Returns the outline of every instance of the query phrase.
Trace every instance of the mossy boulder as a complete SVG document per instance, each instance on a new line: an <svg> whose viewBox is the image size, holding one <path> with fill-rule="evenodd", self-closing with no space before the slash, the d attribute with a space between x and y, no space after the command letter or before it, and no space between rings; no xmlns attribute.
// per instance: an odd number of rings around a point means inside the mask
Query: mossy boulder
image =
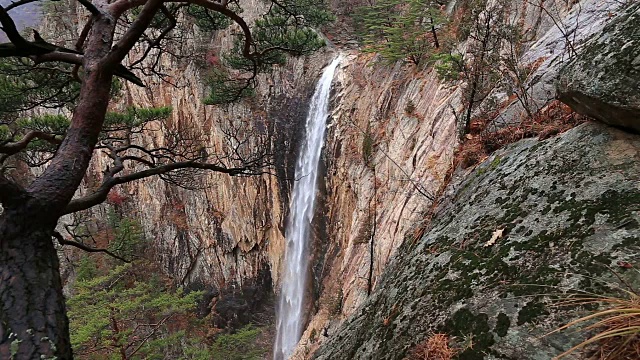
<svg viewBox="0 0 640 360"><path fill-rule="evenodd" d="M611 125L620 126L640 131L640 2L630 6L621 14L604 27L603 31L588 42L578 53L560 72L556 87L558 98L578 112L592 117Z"/></svg>
<svg viewBox="0 0 640 360"><path fill-rule="evenodd" d="M584 314L585 309L553 306L552 295L575 288L604 294L611 290L603 283L617 281L612 269L632 284L640 285L638 272L624 267L640 267L640 137L591 121L558 137L542 141L528 139L509 146L493 155L457 184L452 184L425 235L417 240L407 240L387 268L375 292L316 352L315 359L403 359L414 346L433 332L443 332L458 340L458 345L474 344L459 355L458 359L550 359L582 340L580 334L569 332L543 336L563 324Z"/></svg>

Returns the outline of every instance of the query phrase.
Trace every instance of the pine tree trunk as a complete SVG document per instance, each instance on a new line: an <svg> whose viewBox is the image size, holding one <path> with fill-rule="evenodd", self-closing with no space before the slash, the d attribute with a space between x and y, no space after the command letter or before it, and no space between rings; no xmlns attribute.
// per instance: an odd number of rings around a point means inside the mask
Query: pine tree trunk
<svg viewBox="0 0 640 360"><path fill-rule="evenodd" d="M16 209L6 209L0 217L0 359L72 359L68 322L66 314L57 254L51 237L56 221L36 215L37 213L27 210L28 204Z"/></svg>

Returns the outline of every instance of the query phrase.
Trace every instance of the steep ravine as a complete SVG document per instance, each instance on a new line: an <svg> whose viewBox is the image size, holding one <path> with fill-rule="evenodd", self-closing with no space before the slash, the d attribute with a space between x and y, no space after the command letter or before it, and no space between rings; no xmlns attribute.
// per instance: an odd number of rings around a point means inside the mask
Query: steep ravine
<svg viewBox="0 0 640 360"><path fill-rule="evenodd" d="M119 107L133 106L144 107L171 106L173 110L166 124L167 129L188 131L203 139L211 152L223 149L224 133L233 125L246 124L246 129L273 132L272 147L278 151L275 169L277 176L266 175L256 177L238 178L212 173L198 176L189 184L200 189L192 191L173 186L157 178L151 178L122 186L114 191L125 200L116 205L111 203L91 210L96 219L105 219L108 209L116 207L141 223L146 238L151 240L165 271L184 284L196 283L221 290L242 287L245 282L251 283L264 277L265 271L270 279L277 281L284 250L284 226L293 176L293 167L309 99L321 70L333 56L331 49L318 52L312 57L291 58L288 63L259 78L255 97L242 103L226 106L206 106L203 101L209 93L204 80L208 68L215 65L208 62L209 56L231 46L230 32L206 33L192 26L183 31L181 44L170 44L178 54L191 54L186 58L163 58L159 67L176 86L153 77L144 77L147 87L141 88L129 83L124 83L123 93L115 104ZM41 26L44 37L49 32L78 33L81 29L63 19L84 16L82 6L64 5L57 6L57 16L46 18ZM95 156L80 193L90 191L101 177L100 172L110 164L106 156ZM158 131L140 139L145 145L160 146L170 141L170 134ZM261 1L246 1L244 16L250 19L265 7ZM268 298L273 281L258 280Z"/></svg>
<svg viewBox="0 0 640 360"><path fill-rule="evenodd" d="M606 263L637 258L638 252L629 239L637 239L637 215L638 138L593 122L546 142L528 140L509 146L471 171L457 172L453 183L443 189L458 144L457 113L465 106L460 84L442 82L434 71L402 64L386 65L376 56L342 48L345 58L336 75L320 182L321 203L316 210L312 279L309 289L309 324L294 358L349 359L401 359L411 347L435 329L464 337L464 326L482 341L470 359L488 356L523 359L538 346L548 346L540 359L558 350L533 338L539 301L511 300L510 286L533 279L503 276L501 272L540 273L544 281L553 282L557 273L579 272L593 259ZM150 178L118 189L125 198L123 206L141 221L145 234L157 247L164 270L186 284L201 284L221 290L250 286L247 296L262 300L278 290L284 252L284 233L294 161L310 95L322 69L339 49L328 49L306 58L293 59L260 79L255 99L225 108L203 105L206 90L202 82L203 59L169 62L162 67L185 80L177 89L157 80L144 89L126 84L124 102L141 106L173 106L170 127L187 127L207 137L212 148L219 148L221 134L230 121L245 121L275 130L274 144L285 146L277 158L277 176L235 178L211 173L199 179L201 190L187 191ZM522 61L536 68L529 80L534 99L541 104L553 96L553 85L565 57L565 29L554 25L558 18L577 27L574 39L578 43L598 32L610 18L609 11L617 1L587 0L572 6L561 0L545 2L556 11L554 20L527 2L514 0L511 21L521 23L532 34ZM201 52L203 41L216 49L230 45L225 34L203 34L193 27L183 50ZM523 110L502 91L494 96L506 105L500 120L516 120ZM494 230L505 227L505 239L490 247L484 246ZM431 224L426 217L442 189L445 195ZM104 157L96 157L92 170L94 178L107 163ZM487 295L505 296L489 308L482 307ZM610 209L612 203L624 204L628 218ZM149 144L162 144L166 139L160 134L143 140ZM526 259L546 257L548 264L529 265ZM565 347L570 341L560 337L547 342ZM95 216L105 218L107 206L93 211ZM561 316L549 319L546 329L562 320ZM565 173L567 163L577 167L576 173ZM259 0L250 0L247 8L260 6ZM505 282L500 288L488 289L494 282ZM616 240L604 243L605 236ZM475 277L460 277L473 272Z"/></svg>

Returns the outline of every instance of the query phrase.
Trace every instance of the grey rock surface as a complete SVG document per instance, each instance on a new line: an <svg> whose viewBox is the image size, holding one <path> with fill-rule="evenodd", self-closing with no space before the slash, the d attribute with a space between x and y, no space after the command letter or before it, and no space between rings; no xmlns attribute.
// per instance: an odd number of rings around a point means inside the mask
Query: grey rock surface
<svg viewBox="0 0 640 360"><path fill-rule="evenodd" d="M387 268L379 285L370 298L324 342L314 356L318 359L403 359L415 345L434 332L443 332L456 339L459 346L472 342L473 346L460 354L458 359L550 359L582 340L578 333L558 333L548 336L542 335L583 314L579 309L555 307L547 294L559 294L573 288L605 294L611 290L604 283L616 280L609 269L613 268L631 283L640 285L639 272L616 266L621 261L640 267L640 137L591 121L553 139L542 141L530 139L513 144L497 152L457 184L452 184L425 235L415 241L406 241Z"/></svg>
<svg viewBox="0 0 640 360"><path fill-rule="evenodd" d="M640 131L640 2L628 7L625 12L610 23L577 54L560 72L557 84L558 98L578 112L592 117L611 125L620 126Z"/></svg>

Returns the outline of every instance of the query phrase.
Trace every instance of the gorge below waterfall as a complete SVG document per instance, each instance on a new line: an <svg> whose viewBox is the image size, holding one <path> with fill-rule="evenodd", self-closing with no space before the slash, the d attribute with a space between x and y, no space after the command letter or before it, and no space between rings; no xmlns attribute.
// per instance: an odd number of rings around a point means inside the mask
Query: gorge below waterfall
<svg viewBox="0 0 640 360"><path fill-rule="evenodd" d="M340 55L325 68L312 97L306 122L305 138L296 165L295 174L296 180L293 188L289 222L286 232L286 244L284 270L280 297L278 309L277 332L274 348L274 360L287 359L293 351L302 333L305 318L303 314L305 289L306 285L308 266L308 243L316 196L318 172L318 168L325 135L327 117L329 116L329 102L331 86L335 71L341 60Z"/></svg>

